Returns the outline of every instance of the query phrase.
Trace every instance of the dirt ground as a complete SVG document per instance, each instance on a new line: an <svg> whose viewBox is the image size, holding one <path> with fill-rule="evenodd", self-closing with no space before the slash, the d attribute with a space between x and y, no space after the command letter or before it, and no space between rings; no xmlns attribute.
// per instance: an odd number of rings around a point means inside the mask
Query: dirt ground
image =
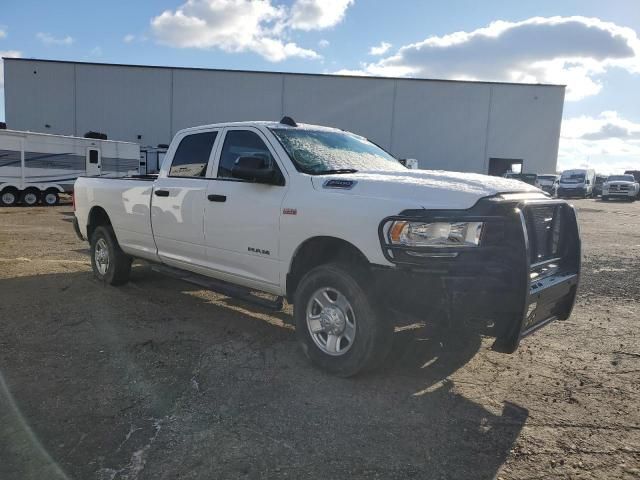
<svg viewBox="0 0 640 480"><path fill-rule="evenodd" d="M623 479L640 478L640 203L606 203L596 200L578 200L584 251L584 274L576 309L568 321L556 322L525 340L515 355L491 352L489 339L479 339L461 348L444 345L421 329L397 332L391 358L382 371L348 380L328 376L310 366L297 347L293 330L281 322L288 312L273 314L152 272L147 266L135 266L132 281L122 288L107 287L92 278L85 245L72 233L70 205L53 208L0 208L0 479L130 479L305 478L536 479L540 478Z"/></svg>

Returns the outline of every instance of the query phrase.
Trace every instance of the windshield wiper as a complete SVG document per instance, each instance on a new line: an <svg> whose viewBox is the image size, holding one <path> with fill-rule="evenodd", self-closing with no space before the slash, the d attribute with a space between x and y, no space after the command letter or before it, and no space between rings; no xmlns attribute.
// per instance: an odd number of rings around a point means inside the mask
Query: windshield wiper
<svg viewBox="0 0 640 480"><path fill-rule="evenodd" d="M359 172L358 171L357 169L347 168L343 168L341 169L330 169L318 172L313 173L319 175L332 174L355 173Z"/></svg>

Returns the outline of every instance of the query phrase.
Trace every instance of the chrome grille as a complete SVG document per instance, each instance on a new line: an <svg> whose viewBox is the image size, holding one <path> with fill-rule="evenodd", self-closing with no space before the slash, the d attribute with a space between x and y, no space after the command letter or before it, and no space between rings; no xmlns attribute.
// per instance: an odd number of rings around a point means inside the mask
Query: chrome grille
<svg viewBox="0 0 640 480"><path fill-rule="evenodd" d="M612 192L623 192L629 191L629 185L623 184L611 184L609 187L609 191Z"/></svg>

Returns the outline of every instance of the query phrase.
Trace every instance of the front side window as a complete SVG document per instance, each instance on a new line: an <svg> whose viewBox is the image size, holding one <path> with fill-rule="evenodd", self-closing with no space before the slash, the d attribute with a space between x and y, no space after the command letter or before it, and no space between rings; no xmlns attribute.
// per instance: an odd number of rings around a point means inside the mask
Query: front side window
<svg viewBox="0 0 640 480"><path fill-rule="evenodd" d="M218 132L203 132L185 136L181 141L176 150L169 173L169 177L205 177L208 163L212 148Z"/></svg>
<svg viewBox="0 0 640 480"><path fill-rule="evenodd" d="M272 132L276 135L298 170L304 173L313 174L344 173L359 171L407 171L405 167L396 159L381 148L364 138L351 133L332 130L284 128L271 128Z"/></svg>
<svg viewBox="0 0 640 480"><path fill-rule="evenodd" d="M218 173L218 178L235 178L232 172L234 166L240 157L253 157L265 167L272 166L277 167L269 150L259 135L252 131L246 130L229 130L226 135L220 158Z"/></svg>

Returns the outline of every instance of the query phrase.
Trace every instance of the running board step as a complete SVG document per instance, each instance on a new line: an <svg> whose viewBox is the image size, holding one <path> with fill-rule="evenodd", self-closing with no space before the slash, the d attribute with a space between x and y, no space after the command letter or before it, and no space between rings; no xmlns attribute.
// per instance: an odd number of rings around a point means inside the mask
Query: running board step
<svg viewBox="0 0 640 480"><path fill-rule="evenodd" d="M190 283L229 297L236 298L245 302L273 311L279 311L283 309L284 300L282 296L277 296L274 301L255 295L252 290L226 282L183 270L163 265L151 265L153 271Z"/></svg>

